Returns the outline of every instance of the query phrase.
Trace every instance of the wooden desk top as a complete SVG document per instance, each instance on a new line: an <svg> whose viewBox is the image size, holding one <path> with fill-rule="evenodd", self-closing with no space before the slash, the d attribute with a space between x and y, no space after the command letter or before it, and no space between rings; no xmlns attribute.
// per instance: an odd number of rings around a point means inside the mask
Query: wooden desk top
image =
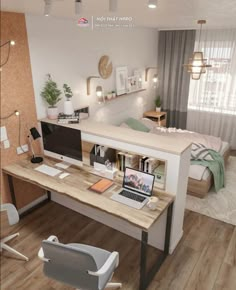
<svg viewBox="0 0 236 290"><path fill-rule="evenodd" d="M28 160L22 160L18 162L7 166L3 168L3 172L19 179L33 184L50 191L54 191L71 198L77 201L122 219L134 225L143 230L148 230L154 222L158 219L168 206L175 198L171 195L166 193L162 193L154 191L154 194L158 196L160 200L158 204L158 208L156 211L152 211L145 207L141 210L137 210L112 200L110 196L121 188L121 183L117 179L112 187L102 194L98 194L87 189L101 178L103 178L90 173L91 167L85 166L81 168L76 167L71 167L63 171L70 173L70 175L61 180L58 176L52 177L34 170L32 170L41 164L33 164ZM43 164L51 166L58 162L47 158L44 158Z"/></svg>
<svg viewBox="0 0 236 290"><path fill-rule="evenodd" d="M182 138L178 138L170 136L165 136L159 135L143 132L132 130L128 128L125 128L92 121L88 120L83 120L78 124L57 124L57 120L42 119L41 121L54 124L81 130L82 133L86 133L101 137L107 138L112 140L119 141L152 149L174 154L177 155L181 155L187 148L191 146L191 142ZM86 139L82 141L87 141Z"/></svg>
<svg viewBox="0 0 236 290"><path fill-rule="evenodd" d="M150 111L146 111L148 112L144 112L143 116L146 117L154 117L155 118L166 115L168 113L164 112Z"/></svg>

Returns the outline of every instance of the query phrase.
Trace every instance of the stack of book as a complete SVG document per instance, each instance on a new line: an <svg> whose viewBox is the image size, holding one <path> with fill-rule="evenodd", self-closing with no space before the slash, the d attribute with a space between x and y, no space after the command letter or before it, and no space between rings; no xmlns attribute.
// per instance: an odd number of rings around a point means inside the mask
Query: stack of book
<svg viewBox="0 0 236 290"><path fill-rule="evenodd" d="M62 113L59 113L58 118L58 123L61 124L74 124L79 123L79 115L74 115L76 114L70 115L66 115Z"/></svg>
<svg viewBox="0 0 236 290"><path fill-rule="evenodd" d="M137 155L124 152L120 151L117 155L118 156L117 161L118 162L117 167L120 171L124 171L126 167L135 168L133 169L138 169L139 160L139 156Z"/></svg>

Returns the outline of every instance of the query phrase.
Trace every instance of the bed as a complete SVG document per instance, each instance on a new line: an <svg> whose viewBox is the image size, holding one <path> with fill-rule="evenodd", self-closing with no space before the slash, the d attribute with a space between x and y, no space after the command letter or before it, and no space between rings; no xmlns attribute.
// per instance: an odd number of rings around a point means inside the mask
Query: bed
<svg viewBox="0 0 236 290"><path fill-rule="evenodd" d="M157 127L157 123L145 118L138 120L132 118L128 118L125 122L123 122L120 126L129 128L153 134L165 135L169 134L178 138L181 136L181 138L188 138L192 142L204 144L206 147L218 152L224 159L225 164L230 154L230 147L228 143L223 141L216 137L201 134L184 130L178 130L175 128L171 128ZM188 194L190 194L200 198L204 198L207 194L212 186L214 182L212 173L210 171L207 167L200 165L191 164L190 167L188 183Z"/></svg>

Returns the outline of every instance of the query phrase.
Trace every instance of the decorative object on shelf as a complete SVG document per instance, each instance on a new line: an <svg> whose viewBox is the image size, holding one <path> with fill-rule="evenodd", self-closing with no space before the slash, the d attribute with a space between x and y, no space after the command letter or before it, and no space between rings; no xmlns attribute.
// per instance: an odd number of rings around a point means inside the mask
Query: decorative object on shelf
<svg viewBox="0 0 236 290"><path fill-rule="evenodd" d="M202 74L206 73L206 68L213 67L205 62L207 62L207 59L204 59L202 51L199 51L200 47L200 45L202 26L204 24L206 24L206 20L198 20L197 24L199 24L201 25L200 29L198 45L197 51L193 52L193 54L192 58L189 58L189 63L182 66L186 67L188 72L190 73L193 80L199 80Z"/></svg>
<svg viewBox="0 0 236 290"><path fill-rule="evenodd" d="M116 98L116 92L114 91L112 91L112 97L115 98Z"/></svg>
<svg viewBox="0 0 236 290"><path fill-rule="evenodd" d="M154 9L157 8L157 0L148 0L148 6L150 9Z"/></svg>
<svg viewBox="0 0 236 290"><path fill-rule="evenodd" d="M142 70L140 69L136 69L138 70L134 70L134 76L137 76L137 89L142 89Z"/></svg>
<svg viewBox="0 0 236 290"><path fill-rule="evenodd" d="M96 89L96 93L98 101L99 104L104 103L104 99L102 86L97 86Z"/></svg>
<svg viewBox="0 0 236 290"><path fill-rule="evenodd" d="M43 89L41 93L42 98L47 102L49 106L48 109L48 118L51 119L57 119L58 113L58 109L56 105L61 99L60 97L61 93L61 92L58 88L56 82L53 81L50 74L48 74L47 77L48 78Z"/></svg>
<svg viewBox="0 0 236 290"><path fill-rule="evenodd" d="M128 72L128 68L124 66L125 67L120 67L116 68L116 86L117 96L124 94L127 92L127 86Z"/></svg>
<svg viewBox="0 0 236 290"><path fill-rule="evenodd" d="M113 70L113 66L111 61L109 64L109 56L105 55L101 57L98 65L98 70L101 77L101 78L106 79L108 79L111 75Z"/></svg>
<svg viewBox="0 0 236 290"><path fill-rule="evenodd" d="M64 103L64 114L67 115L72 115L74 112L73 105L71 99L73 95L71 88L66 84L64 84L63 87L64 92L66 99L66 101Z"/></svg>
<svg viewBox="0 0 236 290"><path fill-rule="evenodd" d="M128 77L127 86L127 92L133 92L137 90L138 88L138 76L130 76L132 77Z"/></svg>
<svg viewBox="0 0 236 290"><path fill-rule="evenodd" d="M157 69L157 67L149 67L145 69L145 80L147 83L148 79L148 74L149 70L155 69L156 71Z"/></svg>
<svg viewBox="0 0 236 290"><path fill-rule="evenodd" d="M110 100L111 100L113 96L112 97L112 92L108 92L107 95L107 99Z"/></svg>
<svg viewBox="0 0 236 290"><path fill-rule="evenodd" d="M91 76L87 78L87 95L90 95L90 85L91 79L97 78L101 78L98 76Z"/></svg>
<svg viewBox="0 0 236 290"><path fill-rule="evenodd" d="M40 163L44 160L43 159L42 157L36 157L35 154L33 147L32 141L31 138L33 138L35 140L41 137L41 136L38 131L35 127L32 127L30 130L30 135L28 135L28 138L30 147L32 154L31 163Z"/></svg>
<svg viewBox="0 0 236 290"><path fill-rule="evenodd" d="M160 112L161 110L161 100L160 96L157 96L156 100L155 101L156 108L156 112Z"/></svg>
<svg viewBox="0 0 236 290"><path fill-rule="evenodd" d="M74 124L79 123L80 116L81 115L73 112L73 114L69 115L63 113L59 113L58 118L58 123L61 124Z"/></svg>
<svg viewBox="0 0 236 290"><path fill-rule="evenodd" d="M9 59L11 46L14 46L15 45L15 41L14 40L10 40L0 45L0 49L1 48L5 46L9 47L8 48L7 56L4 62L0 64L0 71L1 71L3 66L7 63ZM1 59L2 57L2 51L0 52L1 54Z"/></svg>

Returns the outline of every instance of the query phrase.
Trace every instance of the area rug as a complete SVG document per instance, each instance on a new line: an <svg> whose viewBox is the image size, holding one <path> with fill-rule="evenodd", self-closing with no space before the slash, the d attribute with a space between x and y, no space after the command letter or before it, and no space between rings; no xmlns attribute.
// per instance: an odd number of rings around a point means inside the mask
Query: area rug
<svg viewBox="0 0 236 290"><path fill-rule="evenodd" d="M202 199L188 195L187 196L186 209L202 214L221 221L234 225L236 225L236 157L230 156L226 166L225 183L225 187L217 193L212 188L206 197Z"/></svg>

